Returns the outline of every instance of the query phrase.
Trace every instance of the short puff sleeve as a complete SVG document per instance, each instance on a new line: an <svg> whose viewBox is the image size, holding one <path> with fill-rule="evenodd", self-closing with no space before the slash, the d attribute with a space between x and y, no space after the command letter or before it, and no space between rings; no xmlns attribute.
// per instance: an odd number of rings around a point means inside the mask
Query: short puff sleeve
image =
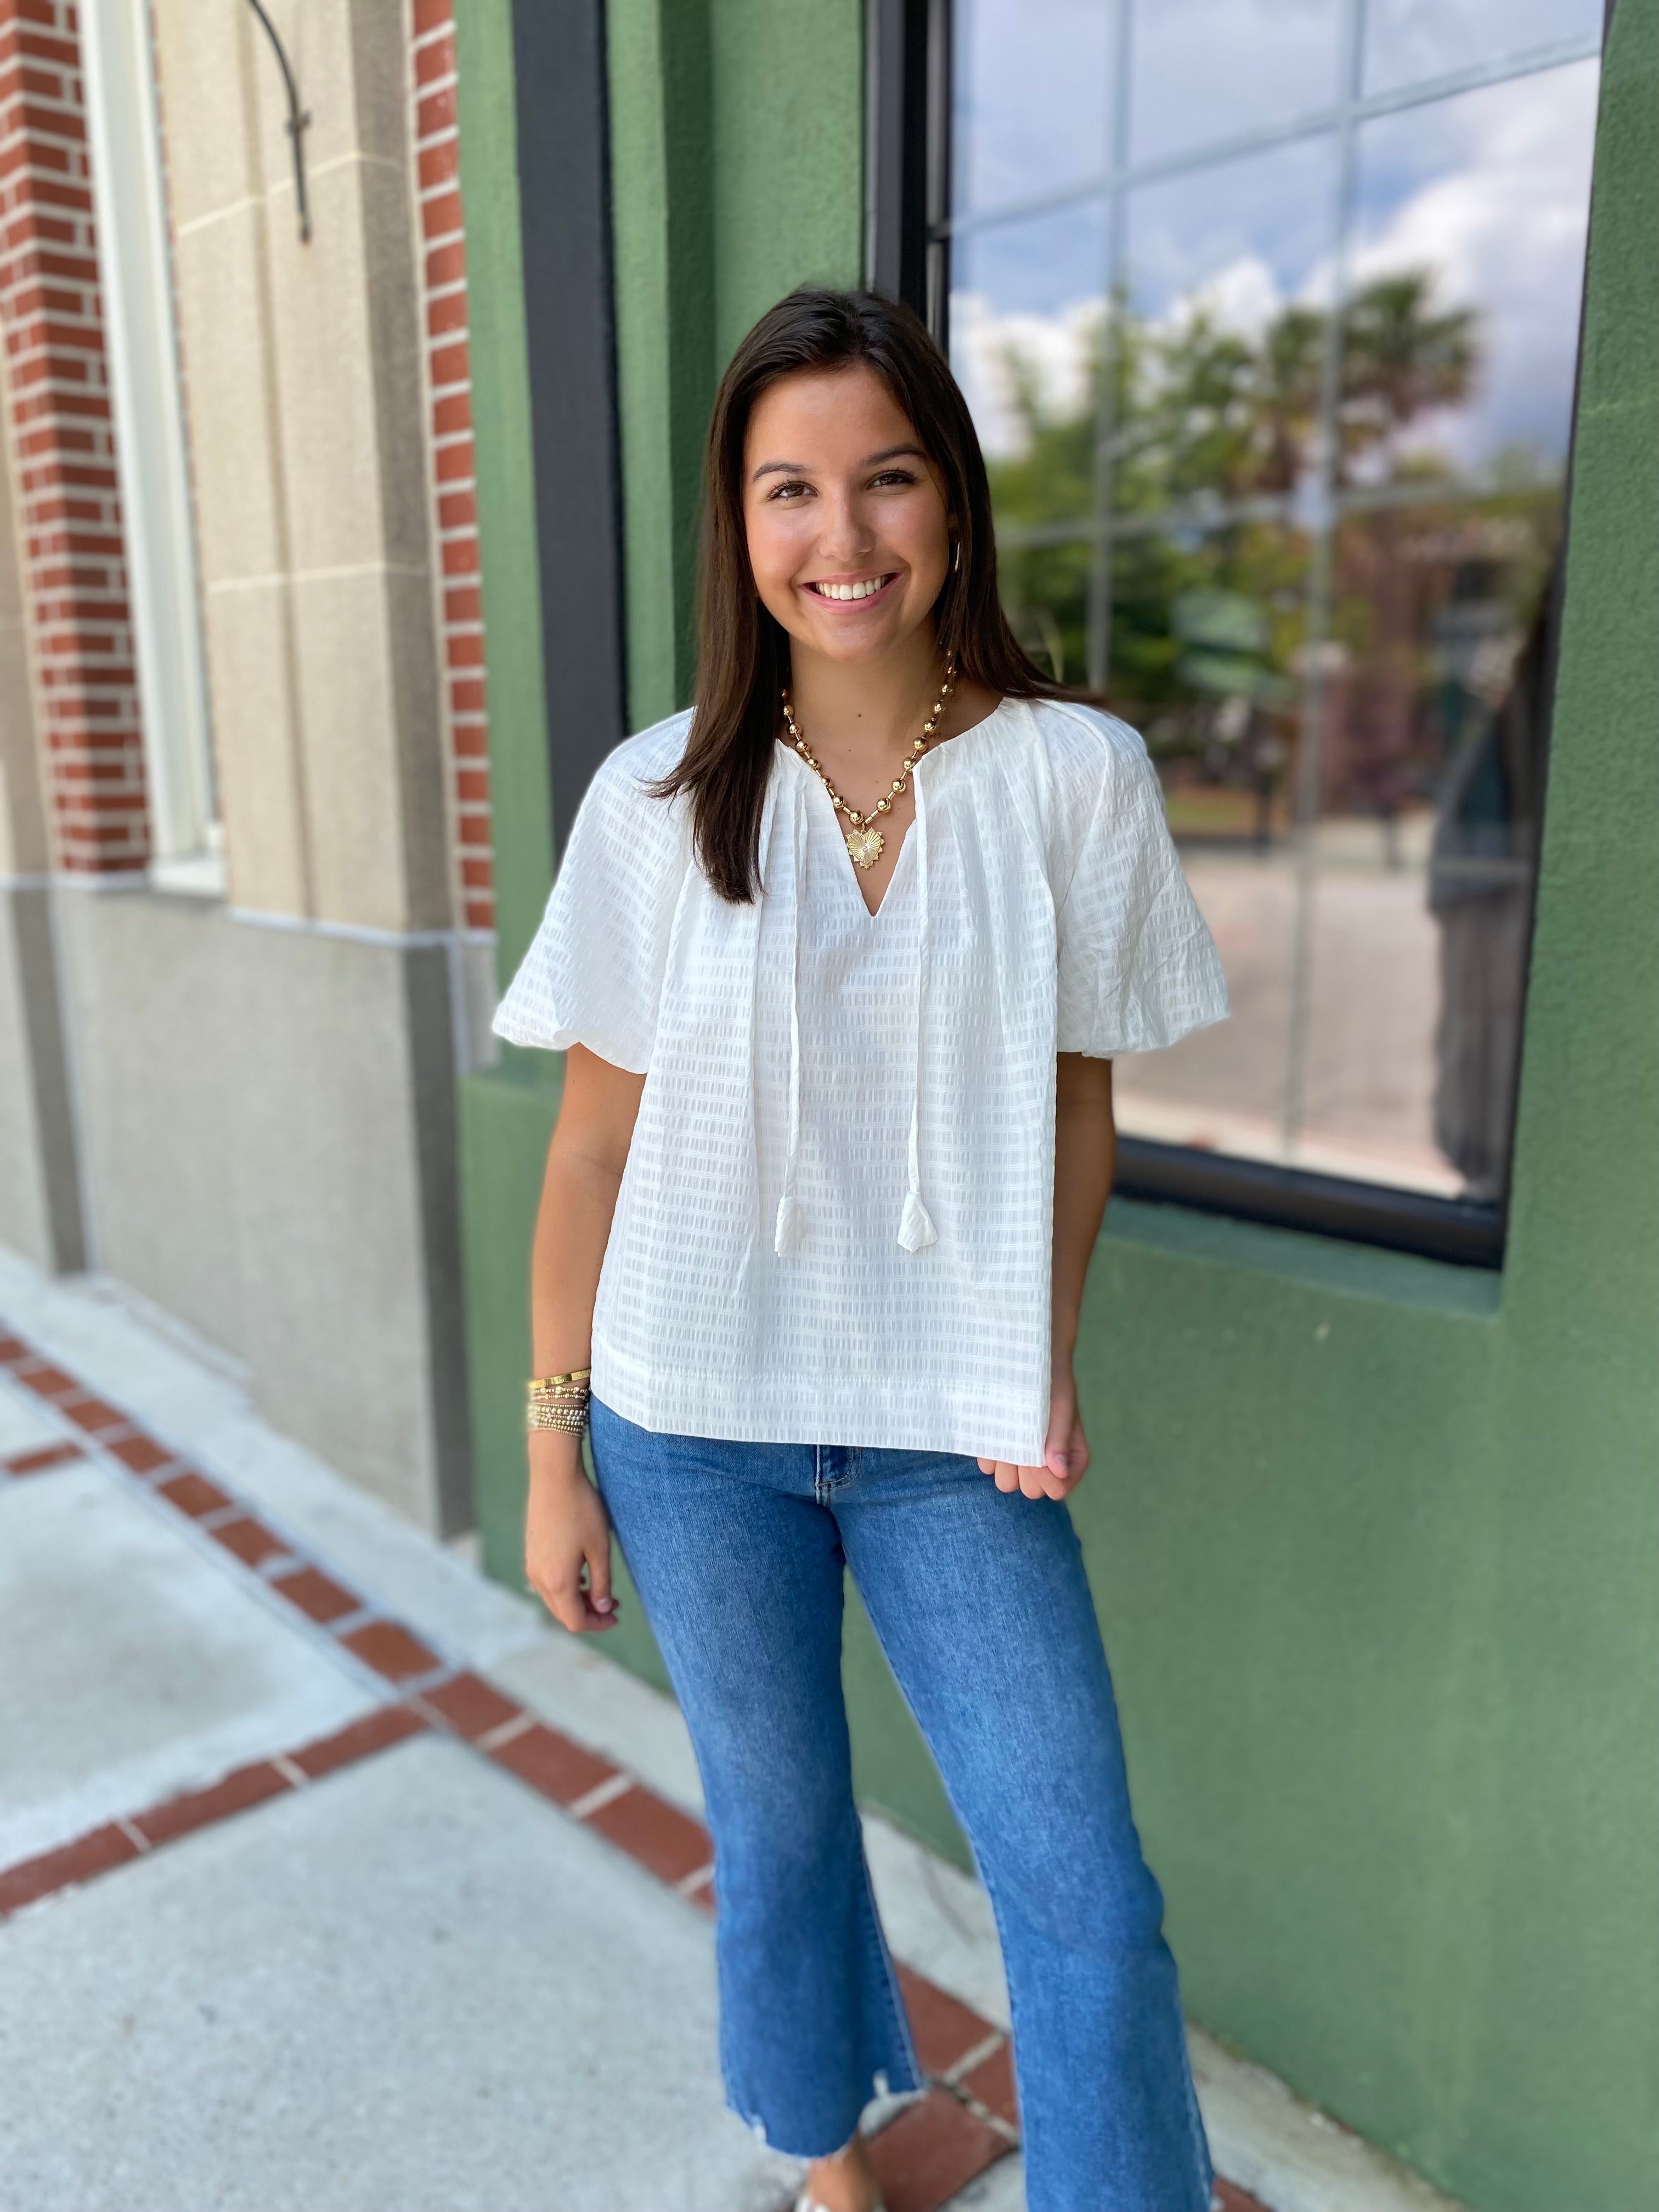
<svg viewBox="0 0 1659 2212"><path fill-rule="evenodd" d="M1161 787L1140 735L1115 719L1091 713L1075 718L1103 740L1087 754L1073 753L1070 773L1060 778L1062 799L1068 793L1084 828L1071 842L1069 879L1057 888L1058 976L1056 1049L1103 1058L1168 1047L1190 1031L1226 1018L1231 1009L1219 955L1183 872L1166 820Z"/></svg>
<svg viewBox="0 0 1659 2212"><path fill-rule="evenodd" d="M616 1066L644 1074L650 1062L674 916L692 852L685 800L653 797L641 786L672 765L678 746L662 738L684 736L684 717L618 745L601 764L580 801L541 923L493 1019L494 1032L515 1044L562 1051L578 1042Z"/></svg>

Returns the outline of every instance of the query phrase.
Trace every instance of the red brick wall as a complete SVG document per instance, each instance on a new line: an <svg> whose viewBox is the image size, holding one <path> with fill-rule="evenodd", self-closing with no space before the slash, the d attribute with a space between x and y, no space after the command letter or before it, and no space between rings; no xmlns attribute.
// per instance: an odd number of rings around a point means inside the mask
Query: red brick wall
<svg viewBox="0 0 1659 2212"><path fill-rule="evenodd" d="M459 185L455 53L451 0L412 0L412 90L421 223L424 252L424 304L431 402L430 443L437 536L442 580L442 635L453 774L458 870L464 921L468 927L490 929L495 925L485 653L480 589L468 343L465 229Z"/></svg>
<svg viewBox="0 0 1659 2212"><path fill-rule="evenodd" d="M140 717L94 228L76 7L64 0L0 0L0 320L15 450L24 577L39 682L56 863L65 869L96 872L142 866L149 848Z"/></svg>

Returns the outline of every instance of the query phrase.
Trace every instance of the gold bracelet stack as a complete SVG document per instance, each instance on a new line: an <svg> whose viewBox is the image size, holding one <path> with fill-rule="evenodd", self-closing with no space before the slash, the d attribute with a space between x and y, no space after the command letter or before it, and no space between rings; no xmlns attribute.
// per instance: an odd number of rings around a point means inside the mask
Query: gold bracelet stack
<svg viewBox="0 0 1659 2212"><path fill-rule="evenodd" d="M591 1367L584 1367L567 1373L531 1379L527 1385L526 1426L530 1431L552 1430L580 1435L587 1426Z"/></svg>

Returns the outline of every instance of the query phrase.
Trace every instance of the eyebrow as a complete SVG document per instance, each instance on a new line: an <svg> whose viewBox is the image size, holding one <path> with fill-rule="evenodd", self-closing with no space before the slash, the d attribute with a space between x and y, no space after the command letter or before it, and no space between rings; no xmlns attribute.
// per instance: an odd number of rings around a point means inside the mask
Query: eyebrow
<svg viewBox="0 0 1659 2212"><path fill-rule="evenodd" d="M872 468L884 461L907 456L925 461L927 457L921 448L911 443L904 443L886 448L866 457L860 465L863 468ZM773 461L757 466L751 474L751 483L772 473L803 476L812 473L805 465L782 461Z"/></svg>

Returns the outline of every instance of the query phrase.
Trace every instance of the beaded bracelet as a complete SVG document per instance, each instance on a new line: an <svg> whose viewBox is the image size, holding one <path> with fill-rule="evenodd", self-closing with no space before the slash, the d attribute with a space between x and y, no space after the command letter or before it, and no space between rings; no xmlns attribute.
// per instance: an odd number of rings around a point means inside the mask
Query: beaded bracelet
<svg viewBox="0 0 1659 2212"><path fill-rule="evenodd" d="M526 1427L529 1431L553 1431L580 1435L587 1425L590 1366L556 1375L531 1378L527 1384Z"/></svg>
<svg viewBox="0 0 1659 2212"><path fill-rule="evenodd" d="M531 1431L552 1430L580 1435L587 1426L587 1401L584 1399L562 1403L550 1401L532 1402L527 1409L526 1427Z"/></svg>

